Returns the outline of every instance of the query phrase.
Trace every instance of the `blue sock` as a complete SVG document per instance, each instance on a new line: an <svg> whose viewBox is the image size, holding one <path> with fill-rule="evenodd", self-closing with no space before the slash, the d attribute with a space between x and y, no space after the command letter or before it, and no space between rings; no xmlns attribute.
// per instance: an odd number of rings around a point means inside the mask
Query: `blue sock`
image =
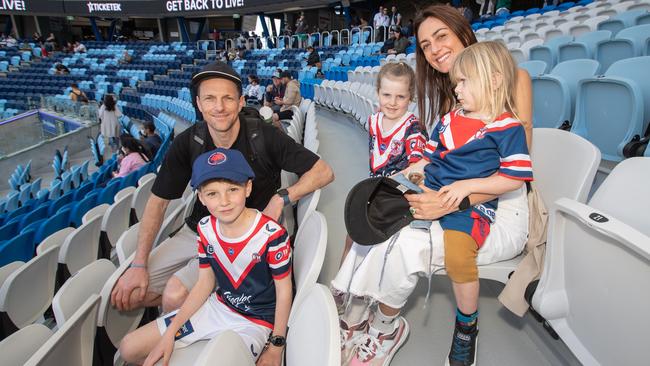
<svg viewBox="0 0 650 366"><path fill-rule="evenodd" d="M456 324L460 326L464 331L470 332L477 328L478 310L471 314L464 314L461 310L457 308L456 311Z"/></svg>

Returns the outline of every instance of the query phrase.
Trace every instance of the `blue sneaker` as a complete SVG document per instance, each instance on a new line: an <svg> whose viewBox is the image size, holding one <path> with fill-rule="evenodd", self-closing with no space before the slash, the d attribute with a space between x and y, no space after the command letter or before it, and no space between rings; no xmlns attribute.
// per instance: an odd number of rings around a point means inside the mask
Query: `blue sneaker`
<svg viewBox="0 0 650 366"><path fill-rule="evenodd" d="M450 352L447 359L446 358L445 366L477 366L476 358L477 346L478 330L476 327L472 333L466 333L457 325L456 325L453 336Z"/></svg>

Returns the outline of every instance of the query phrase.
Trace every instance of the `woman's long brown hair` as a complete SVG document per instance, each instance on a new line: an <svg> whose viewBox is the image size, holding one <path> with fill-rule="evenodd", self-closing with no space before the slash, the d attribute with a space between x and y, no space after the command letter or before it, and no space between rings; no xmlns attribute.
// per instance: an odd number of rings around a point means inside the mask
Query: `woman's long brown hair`
<svg viewBox="0 0 650 366"><path fill-rule="evenodd" d="M477 42L475 35L469 23L456 8L445 5L432 5L425 8L418 13L414 22L414 29L416 37L416 85L418 109L420 118L428 128L432 125L436 116L441 116L451 111L455 103L453 88L449 75L435 70L427 61L419 44L418 30L421 24L428 18L436 18L445 24L460 40L464 47L468 46Z"/></svg>

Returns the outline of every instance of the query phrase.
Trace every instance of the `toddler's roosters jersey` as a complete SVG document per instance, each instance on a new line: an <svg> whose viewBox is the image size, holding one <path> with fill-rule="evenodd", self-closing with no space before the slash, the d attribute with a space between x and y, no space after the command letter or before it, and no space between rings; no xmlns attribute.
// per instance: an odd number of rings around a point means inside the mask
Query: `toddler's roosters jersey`
<svg viewBox="0 0 650 366"><path fill-rule="evenodd" d="M425 168L425 185L435 190L459 180L489 177L497 171L499 175L514 179L528 181L533 179L531 160L529 156L524 129L520 122L512 117L510 113L503 113L493 122L486 125L483 121L464 116L462 110L458 109L451 112L443 117L435 127L425 149L425 158L429 163ZM495 219L494 211L497 205L497 199L475 207L482 215L491 221Z"/></svg>
<svg viewBox="0 0 650 366"><path fill-rule="evenodd" d="M205 217L198 223L198 251L200 268L213 268L218 285L216 292L219 300L253 322L273 329L276 301L274 279L280 279L290 275L292 266L291 248L286 230L276 222L258 211L257 215L249 231L238 238L227 238L220 234L218 221L212 216Z"/></svg>
<svg viewBox="0 0 650 366"><path fill-rule="evenodd" d="M380 112L370 116L368 121L369 131L369 148L370 154L369 158L370 172L370 177L385 176L390 176L406 168L411 164L416 162L422 159L426 138L422 132L417 119L412 113L408 112L402 117L400 122L396 123L390 131L382 131L382 121L384 114Z"/></svg>

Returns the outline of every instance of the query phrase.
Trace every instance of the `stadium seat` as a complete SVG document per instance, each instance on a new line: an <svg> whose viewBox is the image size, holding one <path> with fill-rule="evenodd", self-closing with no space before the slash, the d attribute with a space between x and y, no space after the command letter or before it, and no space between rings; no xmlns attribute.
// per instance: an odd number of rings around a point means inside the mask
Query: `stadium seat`
<svg viewBox="0 0 650 366"><path fill-rule="evenodd" d="M113 204L115 195L116 195L120 188L122 179L114 178L109 182L106 186L99 194L97 200L97 204L101 204L105 203L110 205Z"/></svg>
<svg viewBox="0 0 650 366"><path fill-rule="evenodd" d="M297 219L296 223L299 227L308 216L312 212L316 210L320 198L321 190L319 189L307 195L302 197L298 202L297 207Z"/></svg>
<svg viewBox="0 0 650 366"><path fill-rule="evenodd" d="M116 254L118 259L118 263L122 264L136 251L137 247L139 228L139 223L136 223L122 233L117 241L115 248Z"/></svg>
<svg viewBox="0 0 650 366"><path fill-rule="evenodd" d="M69 234L71 234L75 229L71 227L66 227L50 235L41 242L37 244L36 251L36 255L40 255L48 249L52 247L59 248L63 243Z"/></svg>
<svg viewBox="0 0 650 366"><path fill-rule="evenodd" d="M584 137L600 148L604 160L620 161L624 158L623 153L623 147L636 135L643 135L644 128L650 115L650 84L647 80L647 72L650 68L650 56L644 56L619 61L609 67L604 77L584 79L579 85L576 101L575 120L571 131Z"/></svg>
<svg viewBox="0 0 650 366"><path fill-rule="evenodd" d="M55 278L57 263L57 248L52 248L40 255L33 258L9 275L0 288L0 317L1 321L0 338L3 339L14 332L34 322L43 315L44 311L49 307L54 293Z"/></svg>
<svg viewBox="0 0 650 366"><path fill-rule="evenodd" d="M93 294L99 294L104 284L116 269L112 262L106 259L99 259L87 265L64 283L53 298L52 303L52 307L57 326L60 327L68 321L86 300Z"/></svg>
<svg viewBox="0 0 650 366"><path fill-rule="evenodd" d="M214 360L217 359L225 365L252 366L256 364L250 354L250 351L244 343L241 337L233 331L229 330L216 336L205 345L198 357L193 363L194 366L209 366L214 364ZM170 360L170 365L175 360Z"/></svg>
<svg viewBox="0 0 650 366"><path fill-rule="evenodd" d="M567 198L559 199L550 210L550 230L546 250L546 259L538 287L532 299L532 305L546 320L582 364L635 364L646 355L645 328L650 325L648 319L631 316L620 316L620 314L636 314L650 308L650 285L647 280L650 276L650 231L644 216L649 204L646 182L650 179L650 158L629 158L617 165L586 204Z"/></svg>
<svg viewBox="0 0 650 366"><path fill-rule="evenodd" d="M642 55L647 41L650 37L650 25L641 25L627 28L619 32L614 39L602 41L597 44L595 57L600 63L602 68L605 70L616 61Z"/></svg>
<svg viewBox="0 0 650 366"><path fill-rule="evenodd" d="M5 210L6 212L10 212L18 208L19 206L19 192L15 191L11 191L7 196L5 206Z"/></svg>
<svg viewBox="0 0 650 366"><path fill-rule="evenodd" d="M533 92L533 112L534 127L554 128L558 128L566 121L572 122L574 118L574 108L578 84L582 79L595 76L599 68L598 62L593 60L583 59L578 60L573 60L560 63L548 74L539 76L532 78Z"/></svg>
<svg viewBox="0 0 650 366"><path fill-rule="evenodd" d="M96 206L96 203L98 194L97 192L93 192L88 194L84 198L79 201L72 207L70 215L70 220L71 224L75 227L79 227L82 223L83 216L90 210ZM90 185L86 185L90 187Z"/></svg>
<svg viewBox="0 0 650 366"><path fill-rule="evenodd" d="M548 68L546 62L539 60L530 60L532 61L527 61L519 63L518 67L523 69L527 71L530 77L534 77L539 76L545 73Z"/></svg>
<svg viewBox="0 0 650 366"><path fill-rule="evenodd" d="M25 366L53 366L58 365L81 366L91 365L93 362L93 357L94 341L96 329L95 324L101 299L98 295L93 294L86 300L72 316L52 337L48 339L38 351L25 363Z"/></svg>
<svg viewBox="0 0 650 366"><path fill-rule="evenodd" d="M615 36L622 30L628 27L636 25L636 18L647 13L647 11L643 10L634 10L621 13L607 20L605 20L599 23L597 29L600 30L606 30L611 31L614 36Z"/></svg>
<svg viewBox="0 0 650 366"><path fill-rule="evenodd" d="M301 298L305 296L306 290L315 284L317 280L323 264L327 242L327 224L324 215L317 211L312 211L299 228L296 235L293 251L293 267L295 284L296 286L295 303L299 303Z"/></svg>
<svg viewBox="0 0 650 366"><path fill-rule="evenodd" d="M0 267L15 261L19 261L28 262L34 255L34 247L33 243L34 233L32 229L17 235L5 241L0 242Z"/></svg>
<svg viewBox="0 0 650 366"><path fill-rule="evenodd" d="M101 226L102 235L100 247L103 258L110 258L111 251L115 246L122 233L126 231L130 225L130 215L132 198L135 188L129 187L122 190L115 195L115 202L108 208L104 214Z"/></svg>
<svg viewBox="0 0 650 366"><path fill-rule="evenodd" d="M138 187L133 194L132 202L131 204L135 220L130 223L134 223L140 220L142 217L146 203L151 193L151 189L154 183L156 176L154 173L149 173L140 178L138 182Z"/></svg>
<svg viewBox="0 0 650 366"><path fill-rule="evenodd" d="M558 62L562 62L575 59L589 59L594 57L596 46L599 42L611 39L611 31L594 31L596 32L591 32L576 38L574 41L560 45L558 51Z"/></svg>
<svg viewBox="0 0 650 366"><path fill-rule="evenodd" d="M73 202L74 196L74 192L69 192L64 195L53 201L48 210L48 214L50 217L58 212L63 206L67 205L72 202Z"/></svg>
<svg viewBox="0 0 650 366"><path fill-rule="evenodd" d="M179 229L181 228L184 223L186 205L189 203L182 198L171 201L167 208L163 222L154 242L154 246L158 245Z"/></svg>
<svg viewBox="0 0 650 366"><path fill-rule="evenodd" d="M569 43L573 40L573 36L558 36L546 42L545 44L536 46L531 48L529 52L529 60L535 60L544 61L547 66L547 70L544 70L547 72L554 67L557 62L558 56L558 50L561 45Z"/></svg>
<svg viewBox="0 0 650 366"><path fill-rule="evenodd" d="M0 344L0 354L2 354L3 364L10 365L24 365L27 360L53 335L53 331L43 324L30 324L7 337Z"/></svg>
<svg viewBox="0 0 650 366"><path fill-rule="evenodd" d="M38 244L39 243L50 235L66 227L70 226L69 215L70 217L70 210L64 210L58 212L54 215L44 221L35 232L34 242Z"/></svg>
<svg viewBox="0 0 650 366"><path fill-rule="evenodd" d="M21 229L25 227L31 223L38 220L44 219L48 217L49 203L48 202L32 210L28 213L22 216L20 223L20 227Z"/></svg>
<svg viewBox="0 0 650 366"><path fill-rule="evenodd" d="M314 284L307 292L301 302L292 306L289 322L290 326L287 336L285 355L286 365L302 365L313 364L316 359L319 365L332 366L337 366L341 365L340 339L338 315L333 297L329 289L321 284Z"/></svg>
<svg viewBox="0 0 650 366"><path fill-rule="evenodd" d="M68 235L60 247L58 256L59 270L58 276L59 284L63 284L68 278L76 273L85 266L91 263L97 259L102 218L96 217L88 222L83 224Z"/></svg>

